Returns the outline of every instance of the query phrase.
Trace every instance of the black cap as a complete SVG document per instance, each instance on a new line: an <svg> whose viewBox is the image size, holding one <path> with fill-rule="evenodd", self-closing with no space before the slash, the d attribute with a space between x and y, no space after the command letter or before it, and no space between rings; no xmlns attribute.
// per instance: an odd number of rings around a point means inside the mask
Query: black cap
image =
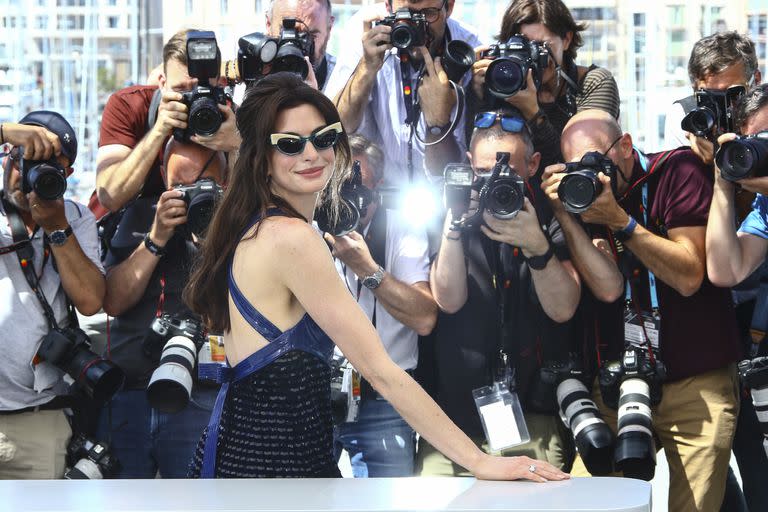
<svg viewBox="0 0 768 512"><path fill-rule="evenodd" d="M41 126L58 136L61 146L61 151L63 155L67 157L72 166L76 158L78 145L74 130L67 120L60 114L56 112L43 110L30 112L19 121L20 124L33 125Z"/></svg>

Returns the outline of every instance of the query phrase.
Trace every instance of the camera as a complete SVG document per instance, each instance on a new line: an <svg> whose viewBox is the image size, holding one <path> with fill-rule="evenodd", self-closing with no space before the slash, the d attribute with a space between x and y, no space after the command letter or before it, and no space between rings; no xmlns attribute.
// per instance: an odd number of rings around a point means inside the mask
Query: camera
<svg viewBox="0 0 768 512"><path fill-rule="evenodd" d="M768 131L764 131L754 135L741 137L723 144L718 150L715 156L715 160L720 171L723 179L734 182L746 178L765 177L768 173Z"/></svg>
<svg viewBox="0 0 768 512"><path fill-rule="evenodd" d="M189 231L198 237L203 239L212 218L215 208L223 193L223 189L212 178L203 178L190 185L179 185L175 188L183 193L182 198L187 206L187 224Z"/></svg>
<svg viewBox="0 0 768 512"><path fill-rule="evenodd" d="M454 218L453 223L456 229L478 229L482 222L482 213L487 210L496 218L504 220L514 218L524 205L525 191L525 181L508 165L510 154L506 152L497 152L497 161L489 177L474 180L474 172L470 178L471 167L454 164L448 164L444 171L444 195L446 203L446 207L451 209ZM471 216L460 220L461 215L469 210L469 202L472 189L479 190L477 211Z"/></svg>
<svg viewBox="0 0 768 512"><path fill-rule="evenodd" d="M407 8L402 8L379 21L374 25L385 25L391 27L390 40L392 46L401 50L407 50L421 46L425 46L427 37L427 28L428 24L424 14L412 12Z"/></svg>
<svg viewBox="0 0 768 512"><path fill-rule="evenodd" d="M368 208L374 200L373 192L362 184L362 175L359 161L354 161L350 177L342 185L340 193L343 204L339 210L339 217L335 223L331 223L328 213L327 205L317 209L315 219L320 229L335 236L343 236L357 229L361 218L366 217Z"/></svg>
<svg viewBox="0 0 768 512"><path fill-rule="evenodd" d="M587 152L579 162L566 163L565 175L561 180L558 190L558 196L566 211L573 213L581 213L588 209L602 192L603 187L597 175L601 172L612 179L612 187L616 187L615 175L620 171L611 159L599 152Z"/></svg>
<svg viewBox="0 0 768 512"><path fill-rule="evenodd" d="M223 88L209 85L209 81L219 76L221 57L214 33L209 31L190 31L187 35L187 52L188 72L189 76L198 79L198 84L193 90L182 93L182 101L188 108L187 129L174 129L173 134L176 140L186 142L193 135L212 135L218 131L224 119L218 105L227 105L229 98Z"/></svg>
<svg viewBox="0 0 768 512"><path fill-rule="evenodd" d="M331 363L331 404L332 416L334 425L339 425L346 422L353 422L357 420L359 411L360 393L360 385L359 376L347 359L338 350L334 352Z"/></svg>
<svg viewBox="0 0 768 512"><path fill-rule="evenodd" d="M529 393L529 401L533 410L546 413L559 409L562 420L572 433L576 447L590 473L594 475L609 475L613 470L614 436L609 426L604 422L597 406L591 398L587 385L590 379L573 353L567 362L552 361L547 362L539 370L537 378Z"/></svg>
<svg viewBox="0 0 768 512"><path fill-rule="evenodd" d="M458 84L466 72L471 68L475 61L474 49L466 42L459 40L451 40L446 45L442 63L449 80Z"/></svg>
<svg viewBox="0 0 768 512"><path fill-rule="evenodd" d="M548 45L529 40L521 34L515 34L505 43L495 44L481 54L481 58L494 60L487 68L485 79L485 88L492 96L503 99L512 96L521 90L527 88L527 77L529 69L533 71L533 79L537 89L540 87L543 71L548 67L549 53Z"/></svg>
<svg viewBox="0 0 768 512"><path fill-rule="evenodd" d="M749 360L743 360L738 365L738 370L743 383L750 388L754 407L759 424L764 437L763 446L768 457L768 356L764 356Z"/></svg>
<svg viewBox="0 0 768 512"><path fill-rule="evenodd" d="M36 359L44 360L54 365L75 380L79 388L85 392L87 396L100 404L108 402L123 385L125 378L123 371L111 362L102 358L90 350L91 342L85 332L78 328L54 328L45 335L37 352Z"/></svg>
<svg viewBox="0 0 768 512"><path fill-rule="evenodd" d="M738 100L745 94L746 90L744 86L732 86L724 91L704 89L695 92L696 107L687 114L681 121L681 129L692 133L698 137L704 137L712 141L721 134L735 131L734 121L735 113L735 106Z"/></svg>
<svg viewBox="0 0 768 512"><path fill-rule="evenodd" d="M67 461L69 468L64 474L64 479L100 479L112 477L120 470L120 464L118 460L109 450L109 446L105 443L92 441L82 434L74 435L67 447Z"/></svg>
<svg viewBox="0 0 768 512"><path fill-rule="evenodd" d="M34 191L40 199L49 200L56 200L62 198L67 188L66 171L59 163L54 160L43 161L25 160L22 155L20 169L22 180L22 191L26 194Z"/></svg>
<svg viewBox="0 0 768 512"><path fill-rule="evenodd" d="M193 383L193 373L197 360L197 355L205 340L205 332L200 322L190 318L179 318L175 316L164 315L152 321L150 332L144 341L144 351L148 355L157 353L157 347L161 346L159 365L152 374L147 389L147 396L150 406L162 412L175 413L185 408L190 400Z"/></svg>
<svg viewBox="0 0 768 512"><path fill-rule="evenodd" d="M297 19L284 17L279 38L274 38L262 33L256 32L241 37L238 42L238 50L237 63L241 80L250 85L269 74L283 71L295 73L306 79L309 72L309 68L304 57L314 58L314 38L307 32L296 29Z"/></svg>
<svg viewBox="0 0 768 512"><path fill-rule="evenodd" d="M649 481L654 477L656 461L656 448L652 430L652 420L651 407L659 404L662 398L662 385L666 377L666 368L658 357L651 358L646 349L630 346L625 348L619 361L609 362L600 369L599 382L603 401L610 407L618 410L618 430L614 458L615 469L623 472L625 476Z"/></svg>

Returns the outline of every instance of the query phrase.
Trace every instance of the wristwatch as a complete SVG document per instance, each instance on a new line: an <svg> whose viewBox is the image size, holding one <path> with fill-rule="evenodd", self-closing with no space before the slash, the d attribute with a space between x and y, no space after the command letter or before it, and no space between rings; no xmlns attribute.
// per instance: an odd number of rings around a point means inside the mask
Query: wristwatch
<svg viewBox="0 0 768 512"><path fill-rule="evenodd" d="M46 235L46 240L49 245L59 247L63 246L66 242L69 236L72 235L73 231L71 226L67 226L64 230L56 230Z"/></svg>
<svg viewBox="0 0 768 512"><path fill-rule="evenodd" d="M632 236L637 226L636 220L630 215L628 225L623 228L619 230L614 231L614 236L619 242L624 243L628 241Z"/></svg>
<svg viewBox="0 0 768 512"><path fill-rule="evenodd" d="M541 270L545 268L550 260L554 255L554 249L550 243L547 250L544 254L527 258L527 263L530 269L537 270Z"/></svg>
<svg viewBox="0 0 768 512"><path fill-rule="evenodd" d="M165 247L161 247L151 240L149 233L147 233L144 238L143 242L147 250L155 256L157 257L161 257L165 255Z"/></svg>
<svg viewBox="0 0 768 512"><path fill-rule="evenodd" d="M384 276L384 270L380 265L377 270L372 274L363 278L362 279L362 284L367 288L373 290L377 289L379 287Z"/></svg>
<svg viewBox="0 0 768 512"><path fill-rule="evenodd" d="M441 126L432 126L428 127L428 130L431 135L437 136L441 136L446 133L450 126L451 126L451 122Z"/></svg>

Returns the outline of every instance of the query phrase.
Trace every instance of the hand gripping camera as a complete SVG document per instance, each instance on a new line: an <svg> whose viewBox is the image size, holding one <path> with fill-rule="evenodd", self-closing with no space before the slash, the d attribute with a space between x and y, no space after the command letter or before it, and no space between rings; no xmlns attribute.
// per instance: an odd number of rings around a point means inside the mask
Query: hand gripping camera
<svg viewBox="0 0 768 512"><path fill-rule="evenodd" d="M82 434L78 434L72 438L67 448L67 461L69 468L64 474L64 479L100 479L112 477L121 470L119 460L110 452L106 443L92 441Z"/></svg>
<svg viewBox="0 0 768 512"><path fill-rule="evenodd" d="M190 185L179 185L175 188L183 193L182 199L186 202L187 208L187 225L190 232L194 234L199 238L204 238L206 232L212 218L216 206L223 194L223 189L213 179L207 178L203 178Z"/></svg>
<svg viewBox="0 0 768 512"><path fill-rule="evenodd" d="M359 161L354 161L351 175L342 185L340 193L343 204L339 209L339 217L334 224L330 220L327 205L317 209L315 219L320 229L335 236L343 236L357 229L361 218L367 216L367 210L374 198L373 192L362 184L362 175Z"/></svg>
<svg viewBox="0 0 768 512"><path fill-rule="evenodd" d="M252 84L269 74L283 71L295 73L306 79L309 69L304 57L314 58L314 39L309 33L296 29L296 18L284 18L279 38L274 38L262 33L256 32L241 37L238 42L238 50L237 63L241 80L248 84Z"/></svg>
<svg viewBox="0 0 768 512"><path fill-rule="evenodd" d="M695 92L696 107L684 117L681 123L681 128L699 137L704 137L714 142L720 134L735 132L734 120L735 114L735 106L738 100L744 95L746 90L743 86L732 86L724 91L704 89Z"/></svg>
<svg viewBox="0 0 768 512"><path fill-rule="evenodd" d="M497 161L490 176L486 179L482 178L474 181L474 174L471 167L463 164L448 164L444 172L445 181L444 192L446 207L451 209L457 229L478 229L482 222L483 211L487 210L495 217L499 219L513 219L524 206L525 190L525 181L508 165L510 154L505 152L498 152ZM474 215L459 221L462 214L468 211L472 189L479 189L478 208Z"/></svg>
<svg viewBox="0 0 768 512"><path fill-rule="evenodd" d="M214 33L209 31L190 31L187 35L187 50L188 72L189 76L198 79L198 84L193 90L182 93L182 101L188 108L187 129L174 129L173 134L176 140L186 142L193 135L212 135L218 131L224 119L218 105L227 105L229 98L223 88L209 86L209 80L219 77L221 58Z"/></svg>
<svg viewBox="0 0 768 512"><path fill-rule="evenodd" d="M20 170L22 178L22 191L26 194L34 191L40 199L49 200L56 200L62 198L67 188L66 171L54 158L46 161L40 161L28 160L23 158L23 148L20 148L21 161Z"/></svg>
<svg viewBox="0 0 768 512"><path fill-rule="evenodd" d="M768 175L768 131L764 131L755 135L739 137L722 145L716 153L715 160L723 178L733 182L747 178L763 177Z"/></svg>
<svg viewBox="0 0 768 512"><path fill-rule="evenodd" d="M515 34L505 43L491 45L489 49L482 53L481 58L494 60L488 67L485 76L485 88L492 96L504 99L514 95L519 91L527 87L527 77L529 69L533 71L533 79L537 89L540 87L543 71L547 68L549 59L549 51L547 45L532 41L520 34Z"/></svg>
<svg viewBox="0 0 768 512"><path fill-rule="evenodd" d="M549 361L539 371L538 377L529 393L529 401L533 410L549 413L559 408L561 419L573 434L576 447L590 473L594 475L609 475L613 470L614 437L610 428L603 420L598 408L592 399L587 386L590 380L573 353L567 362Z"/></svg>
<svg viewBox="0 0 768 512"><path fill-rule="evenodd" d="M565 175L561 180L558 190L558 196L566 211L573 213L581 213L588 209L602 192L603 187L598 177L600 171L612 179L611 184L615 191L616 182L615 177L619 170L612 160L599 152L587 152L579 162L566 163Z"/></svg>
<svg viewBox="0 0 768 512"><path fill-rule="evenodd" d="M196 365L198 353L206 339L204 329L201 323L194 319L177 317L166 314L154 320L144 341L143 348L146 355L152 358L159 357L159 364L151 376L147 389L147 397L151 406L163 412L176 413L185 408L190 400L193 383L193 372Z"/></svg>
<svg viewBox="0 0 768 512"><path fill-rule="evenodd" d="M768 455L768 355L750 360L741 361L738 365L739 373L745 385L750 388L754 407L764 438L763 445L767 457Z"/></svg>
<svg viewBox="0 0 768 512"><path fill-rule="evenodd" d="M403 8L398 10L394 13L375 23L375 25L385 25L391 27L390 40L392 46L401 50L407 50L421 46L425 46L427 37L427 30L428 24L424 14L412 12L407 8Z"/></svg>
<svg viewBox="0 0 768 512"><path fill-rule="evenodd" d="M609 362L600 369L599 382L603 401L610 407L618 410L618 432L614 457L614 462L616 469L623 472L626 477L637 478L649 481L654 477L656 461L656 448L653 436L651 407L657 405L662 400L662 385L666 377L666 368L658 357L651 358L646 349L642 349L631 346L624 349L620 361Z"/></svg>

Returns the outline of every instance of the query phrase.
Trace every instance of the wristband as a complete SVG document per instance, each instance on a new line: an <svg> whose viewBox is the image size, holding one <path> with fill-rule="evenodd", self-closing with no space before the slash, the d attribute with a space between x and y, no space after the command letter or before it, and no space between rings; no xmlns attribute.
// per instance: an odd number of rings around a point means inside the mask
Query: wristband
<svg viewBox="0 0 768 512"><path fill-rule="evenodd" d="M637 226L636 220L630 215L628 225L623 228L619 230L614 231L614 236L619 242L624 243L629 240L632 236Z"/></svg>
<svg viewBox="0 0 768 512"><path fill-rule="evenodd" d="M550 242L546 252L542 255L527 258L527 263L530 269L535 270L543 270L554 255L554 250Z"/></svg>
<svg viewBox="0 0 768 512"><path fill-rule="evenodd" d="M151 240L149 233L147 233L144 238L144 244L148 251L157 257L161 257L165 255L165 247L161 247Z"/></svg>

